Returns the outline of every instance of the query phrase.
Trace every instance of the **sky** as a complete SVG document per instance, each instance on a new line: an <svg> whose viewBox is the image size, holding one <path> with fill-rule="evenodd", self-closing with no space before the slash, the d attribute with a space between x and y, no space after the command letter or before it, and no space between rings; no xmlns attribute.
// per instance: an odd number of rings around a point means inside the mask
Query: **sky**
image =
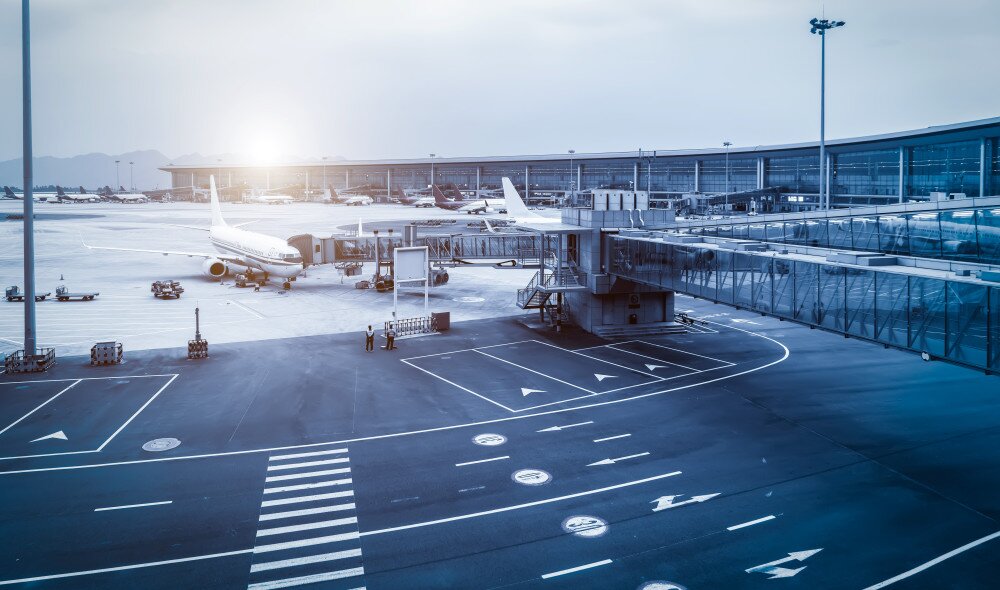
<svg viewBox="0 0 1000 590"><path fill-rule="evenodd" d="M154 148L168 155L236 153L258 161L278 156L367 158L499 155L716 147L726 140L743 147L818 139L820 37L809 33L808 19L825 15L848 23L829 34L827 48L827 138L849 137L1000 116L1000 81L995 60L1000 53L1000 3L995 0L589 0L366 0L172 0L168 2L113 0L35 0L31 8L34 154L65 157L92 152L117 153ZM0 1L0 76L7 91L0 94L0 160L21 156L21 102L20 1Z"/></svg>

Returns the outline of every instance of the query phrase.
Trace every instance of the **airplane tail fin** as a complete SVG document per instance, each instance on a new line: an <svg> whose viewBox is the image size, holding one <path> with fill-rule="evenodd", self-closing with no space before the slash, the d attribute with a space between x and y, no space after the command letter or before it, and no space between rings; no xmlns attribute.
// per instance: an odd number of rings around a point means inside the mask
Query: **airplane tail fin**
<svg viewBox="0 0 1000 590"><path fill-rule="evenodd" d="M56 187L57 195L57 196L61 197L65 197L66 195L63 190L62 187L57 185Z"/></svg>
<svg viewBox="0 0 1000 590"><path fill-rule="evenodd" d="M435 199L436 204L441 205L451 203L448 199L436 184L432 186L432 192Z"/></svg>
<svg viewBox="0 0 1000 590"><path fill-rule="evenodd" d="M363 234L363 228L362 221L359 217L357 229L357 236L362 238Z"/></svg>
<svg viewBox="0 0 1000 590"><path fill-rule="evenodd" d="M87 194L87 192L82 185L79 188L79 194Z"/></svg>
<svg viewBox="0 0 1000 590"><path fill-rule="evenodd" d="M221 208L218 195L215 184L214 175L210 175L210 198L212 218L212 226L225 226L226 224L221 213Z"/></svg>
<svg viewBox="0 0 1000 590"><path fill-rule="evenodd" d="M496 229L493 227L488 218L484 218L483 220L485 225L486 230L490 233L494 233L492 234L498 233Z"/></svg>
<svg viewBox="0 0 1000 590"><path fill-rule="evenodd" d="M508 177L503 177L502 182L505 206L508 216L513 217L533 217L536 215L528 209Z"/></svg>
<svg viewBox="0 0 1000 590"><path fill-rule="evenodd" d="M4 186L4 193L7 198L17 198L15 193L13 192L9 186Z"/></svg>

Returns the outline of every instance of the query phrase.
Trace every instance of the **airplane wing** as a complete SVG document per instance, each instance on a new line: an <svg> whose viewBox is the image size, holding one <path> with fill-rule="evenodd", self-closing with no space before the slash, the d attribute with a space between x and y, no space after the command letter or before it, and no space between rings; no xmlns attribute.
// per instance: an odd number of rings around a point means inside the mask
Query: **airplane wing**
<svg viewBox="0 0 1000 590"><path fill-rule="evenodd" d="M204 258L213 258L228 262L242 264L241 259L237 257L229 255L217 253L207 253L161 250L139 249L132 248L110 247L92 246L83 241L84 246L89 249L134 252L167 255L173 255Z"/></svg>

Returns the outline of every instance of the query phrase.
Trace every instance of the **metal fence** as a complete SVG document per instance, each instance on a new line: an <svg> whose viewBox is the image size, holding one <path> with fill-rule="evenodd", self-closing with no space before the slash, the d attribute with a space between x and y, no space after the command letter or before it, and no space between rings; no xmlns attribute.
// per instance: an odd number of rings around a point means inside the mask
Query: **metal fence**
<svg viewBox="0 0 1000 590"><path fill-rule="evenodd" d="M685 293L903 349L927 353L934 357L992 372L1000 371L1000 288L967 281L930 278L901 273L776 258L773 253L739 252L616 237L612 239L612 273L642 283Z"/></svg>

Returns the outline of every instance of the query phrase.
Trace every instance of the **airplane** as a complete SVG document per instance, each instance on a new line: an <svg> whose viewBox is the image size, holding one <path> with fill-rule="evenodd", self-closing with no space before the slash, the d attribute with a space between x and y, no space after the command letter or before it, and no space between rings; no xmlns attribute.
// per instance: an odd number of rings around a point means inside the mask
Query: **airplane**
<svg viewBox="0 0 1000 590"><path fill-rule="evenodd" d="M58 202L81 203L93 203L100 202L101 198L97 195L90 194L80 185L78 194L68 194L64 192L62 188L57 186L57 196Z"/></svg>
<svg viewBox="0 0 1000 590"><path fill-rule="evenodd" d="M479 199L459 201L460 200L449 200L436 184L432 188L436 206L443 209L471 214L488 213L493 213L502 208L504 202L499 200Z"/></svg>
<svg viewBox="0 0 1000 590"><path fill-rule="evenodd" d="M150 253L166 255L178 255L203 258L202 271L208 277L220 279L228 273L232 274L256 271L263 273L263 284L272 276L283 279L283 289L291 289L291 283L304 269L303 259L300 252L280 238L240 229L245 223L230 226L223 219L214 177L210 175L211 228L195 227L191 228L209 232L209 239L219 254L211 253L90 246L84 242L85 247L92 249Z"/></svg>
<svg viewBox="0 0 1000 590"><path fill-rule="evenodd" d="M287 195L247 195L247 201L251 203L280 205L281 204L289 204L294 202L294 198Z"/></svg>
<svg viewBox="0 0 1000 590"><path fill-rule="evenodd" d="M33 202L54 202L57 197L57 193L43 193L33 192ZM12 199L23 200L23 192L19 194L14 192L10 187L4 185L4 197Z"/></svg>
<svg viewBox="0 0 1000 590"><path fill-rule="evenodd" d="M435 198L418 191L408 194L402 189L396 189L395 198L400 204L412 206L417 208L426 207L430 208L435 206Z"/></svg>
<svg viewBox="0 0 1000 590"><path fill-rule="evenodd" d="M336 203L352 206L367 206L373 204L373 200L370 196L364 195L339 195L336 190L331 187L329 187L323 191L325 192L327 202Z"/></svg>
<svg viewBox="0 0 1000 590"><path fill-rule="evenodd" d="M148 202L148 197L140 193L129 193L125 191L124 187L120 186L119 188L119 192L116 193L106 188L104 192L101 196L106 200L113 202L134 204L135 203L143 203Z"/></svg>
<svg viewBox="0 0 1000 590"><path fill-rule="evenodd" d="M503 177L502 182L506 215L499 219L517 224L526 225L554 224L561 223L561 217L548 217L528 209L508 177ZM498 233L494 227L487 220L486 225L487 230L492 233Z"/></svg>

